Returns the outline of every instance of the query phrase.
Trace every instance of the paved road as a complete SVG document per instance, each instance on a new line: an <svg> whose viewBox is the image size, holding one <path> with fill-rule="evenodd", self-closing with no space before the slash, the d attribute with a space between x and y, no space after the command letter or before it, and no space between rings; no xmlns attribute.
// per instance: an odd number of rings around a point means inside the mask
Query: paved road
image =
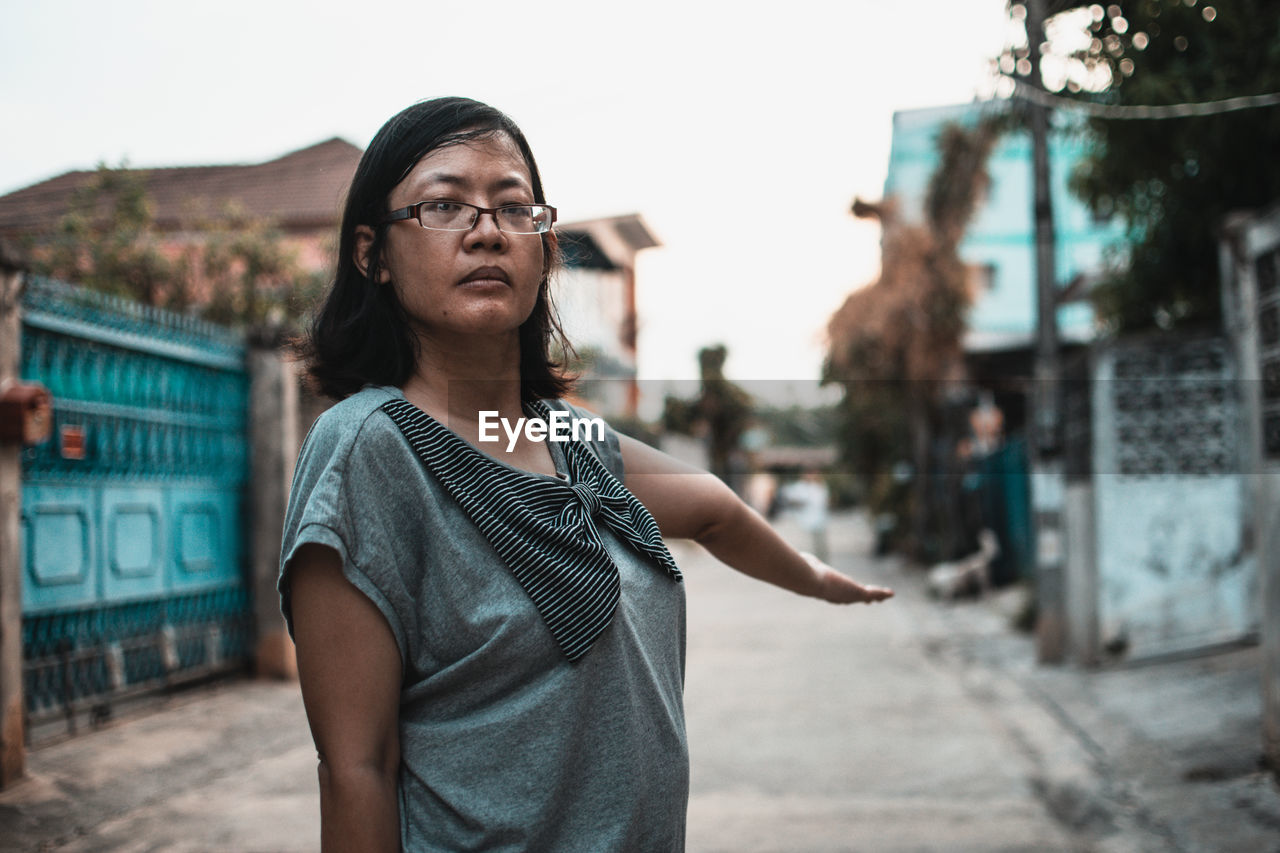
<svg viewBox="0 0 1280 853"><path fill-rule="evenodd" d="M685 560L691 611L686 699L693 767L688 847L694 851L747 851L1076 850L1072 836L1055 820L1029 783L1035 769L1009 732L930 649L939 628L929 619L937 606L922 600L918 585L906 585L890 565L865 559L869 541L865 526L850 522L833 527L833 563L857 578L898 587L899 597L878 606L837 607L792 596L743 578L706 558Z"/></svg>
<svg viewBox="0 0 1280 853"><path fill-rule="evenodd" d="M1009 632L999 611L987 605L941 606L922 595L920 576L865 557L869 540L865 525L852 515L832 529L833 563L861 579L895 585L900 595L875 607L836 607L792 596L743 578L691 547L677 548L689 594L689 644L686 704L693 763L688 845L691 853L820 853L824 851L1280 851L1280 800L1273 777L1250 765L1258 753L1256 667L1246 651L1168 666L1097 673L1036 668L1028 641ZM318 849L315 759L296 685L240 681L171 701L164 709L31 753L29 780L0 795L0 851L220 851L288 853Z"/></svg>
<svg viewBox="0 0 1280 853"><path fill-rule="evenodd" d="M319 850L315 756L297 686L270 682L235 682L214 690L188 694L159 711L29 753L29 779L0 795L0 850L135 853L205 853L209 851L278 853Z"/></svg>

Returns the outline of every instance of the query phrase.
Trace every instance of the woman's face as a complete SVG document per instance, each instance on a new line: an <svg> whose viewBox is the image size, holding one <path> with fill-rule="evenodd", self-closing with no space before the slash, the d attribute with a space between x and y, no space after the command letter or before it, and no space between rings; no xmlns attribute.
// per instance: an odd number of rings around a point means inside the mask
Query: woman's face
<svg viewBox="0 0 1280 853"><path fill-rule="evenodd" d="M389 224L384 247L384 270L421 337L442 341L455 336L515 336L534 308L546 262L541 234L510 234L499 230L493 216L483 213L469 231L440 231L423 229L415 218ZM438 149L425 155L389 195L388 208L393 210L424 200L451 200L487 207L535 202L530 172L516 146L503 134Z"/></svg>

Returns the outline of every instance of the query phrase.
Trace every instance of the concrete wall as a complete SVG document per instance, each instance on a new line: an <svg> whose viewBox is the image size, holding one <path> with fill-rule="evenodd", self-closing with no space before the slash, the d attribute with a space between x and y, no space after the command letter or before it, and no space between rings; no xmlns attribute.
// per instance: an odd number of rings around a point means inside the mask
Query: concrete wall
<svg viewBox="0 0 1280 853"><path fill-rule="evenodd" d="M299 443L299 392L293 365L274 350L252 349L249 356L250 388L250 435L252 450L249 559L256 625L255 671L260 677L297 678L295 650L280 612L276 585L284 519Z"/></svg>
<svg viewBox="0 0 1280 853"><path fill-rule="evenodd" d="M1256 560L1244 537L1246 509L1238 458L1240 440L1235 359L1224 340L1175 340L1160 337L1110 346L1098 354L1093 373L1094 476L1100 643L1122 649L1129 659L1155 656L1239 640L1257 628L1251 601L1255 591Z"/></svg>
<svg viewBox="0 0 1280 853"><path fill-rule="evenodd" d="M1265 523L1261 525L1258 550L1261 565L1259 599L1262 615L1261 620L1263 716L1263 731L1264 749L1275 772L1280 778L1280 472L1271 469L1261 476L1264 486L1260 506Z"/></svg>
<svg viewBox="0 0 1280 853"><path fill-rule="evenodd" d="M1064 503L1066 553L1064 586L1069 657L1088 666L1108 658L1136 660L1245 640L1256 635L1261 620L1257 594L1258 560L1251 526L1253 481L1239 455L1243 444L1238 363L1232 346L1224 338L1153 335L1095 345L1075 386L1077 421L1069 431L1070 472Z"/></svg>
<svg viewBox="0 0 1280 853"><path fill-rule="evenodd" d="M1248 520L1250 537L1255 542L1259 580L1255 600L1260 626L1263 715L1262 744L1271 764L1280 777L1280 206L1262 215L1247 214L1231 218L1224 227L1220 253L1225 325L1235 345L1241 367L1242 428L1246 438L1243 466L1247 476L1242 498L1252 510Z"/></svg>

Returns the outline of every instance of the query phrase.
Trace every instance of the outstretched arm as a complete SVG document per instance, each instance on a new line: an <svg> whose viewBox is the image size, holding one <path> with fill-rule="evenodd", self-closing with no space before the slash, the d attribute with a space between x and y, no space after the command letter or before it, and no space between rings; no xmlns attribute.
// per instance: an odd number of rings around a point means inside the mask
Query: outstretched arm
<svg viewBox="0 0 1280 853"><path fill-rule="evenodd" d="M795 551L763 518L714 475L681 462L632 438L620 436L626 485L654 517L664 537L694 539L718 559L746 575L802 595L816 597L834 603L873 603L893 596L891 589L860 584L812 556Z"/></svg>

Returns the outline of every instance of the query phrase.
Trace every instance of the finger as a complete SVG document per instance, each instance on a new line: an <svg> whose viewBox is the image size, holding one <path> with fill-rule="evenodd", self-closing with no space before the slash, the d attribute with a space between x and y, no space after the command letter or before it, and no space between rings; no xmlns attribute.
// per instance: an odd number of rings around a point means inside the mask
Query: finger
<svg viewBox="0 0 1280 853"><path fill-rule="evenodd" d="M881 601L893 597L894 591L889 588L874 586L868 586L863 588L866 601L871 602Z"/></svg>

